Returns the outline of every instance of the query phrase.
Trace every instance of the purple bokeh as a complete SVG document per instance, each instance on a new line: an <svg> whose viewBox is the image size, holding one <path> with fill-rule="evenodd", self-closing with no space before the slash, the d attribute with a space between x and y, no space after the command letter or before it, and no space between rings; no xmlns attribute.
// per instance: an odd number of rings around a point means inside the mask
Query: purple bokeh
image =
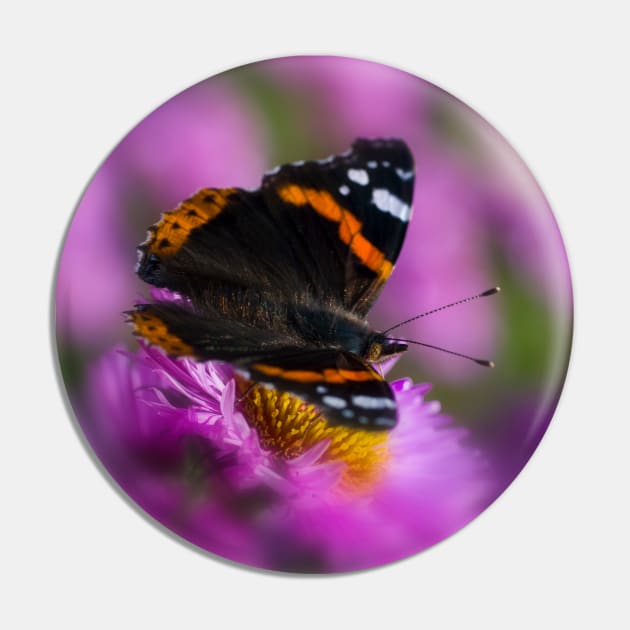
<svg viewBox="0 0 630 630"><path fill-rule="evenodd" d="M265 450L235 402L235 384L229 367L184 359L170 360L160 350L144 347L132 355L118 349L104 356L90 371L82 413L91 419L85 430L100 459L122 488L158 521L203 548L226 558L269 569L321 572L351 571L394 561L423 550L459 529L483 509L491 482L487 477L488 467L478 450L464 444L467 433L441 414L438 402L426 402L429 387L404 380L393 383L399 410L399 424L387 436L388 455L367 493L348 489L340 482L345 463L323 459L330 444L326 439L290 461Z"/></svg>
<svg viewBox="0 0 630 630"><path fill-rule="evenodd" d="M488 123L451 95L410 74L370 62L334 57L291 57L241 67L198 84L171 99L136 126L110 154L87 187L70 225L61 255L56 290L57 341L69 395L83 431L111 474L137 503L171 529L199 546L230 559L259 567L312 571L343 571L381 564L420 551L460 528L502 492L527 461L547 428L558 399L568 361L572 321L571 281L561 236L543 193L518 155ZM261 449L257 433L235 407L230 367L171 361L152 349L138 349L121 314L149 291L134 275L135 248L158 217L202 187L258 187L263 173L282 161L319 158L347 149L357 137L400 137L410 145L416 164L413 217L397 266L369 317L370 325L383 329L419 313L501 284L502 294L419 320L395 330L401 337L427 342L497 362L495 371L414 345L399 362L394 373L434 383L433 395L444 401L446 419L426 397L426 389L395 385L403 419L387 440L392 458L383 481L363 502L345 501L332 491L341 466L321 463L316 452L281 463Z"/></svg>
<svg viewBox="0 0 630 630"><path fill-rule="evenodd" d="M195 191L211 183L219 186L256 184L264 167L264 148L254 112L228 86L199 84L170 100L135 127L112 152L90 182L78 206L67 234L59 266L56 291L57 331L61 341L103 348L126 332L121 315L135 300L137 292L143 288L133 273L136 258L135 247L143 238L147 227L158 219L161 212L171 209Z"/></svg>

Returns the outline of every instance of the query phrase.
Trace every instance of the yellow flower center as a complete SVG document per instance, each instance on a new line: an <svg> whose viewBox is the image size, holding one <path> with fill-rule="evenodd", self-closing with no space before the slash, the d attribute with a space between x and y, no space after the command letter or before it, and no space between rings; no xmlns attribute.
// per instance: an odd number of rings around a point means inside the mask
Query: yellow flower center
<svg viewBox="0 0 630 630"><path fill-rule="evenodd" d="M239 386L242 407L249 422L256 429L263 448L287 459L295 458L324 440L330 441L328 447L321 457L320 462L342 461L346 464L340 482L348 489L361 491L376 482L389 455L387 447L388 431L369 431L329 425L315 407L290 394L240 381Z"/></svg>

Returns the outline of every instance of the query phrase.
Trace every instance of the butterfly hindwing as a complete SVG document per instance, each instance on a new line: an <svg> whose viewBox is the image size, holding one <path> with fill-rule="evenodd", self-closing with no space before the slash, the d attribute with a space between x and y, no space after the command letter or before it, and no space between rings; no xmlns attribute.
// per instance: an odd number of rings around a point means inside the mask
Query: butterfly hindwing
<svg viewBox="0 0 630 630"><path fill-rule="evenodd" d="M201 360L216 359L233 363L242 375L246 373L248 379L291 393L318 407L329 423L371 430L381 430L393 427L396 423L396 405L390 388L379 373L354 355L337 350L322 350L297 346L291 337L278 332L270 332L242 323L238 325L218 317L214 320L202 319L184 305L163 302L156 304L144 304L127 313L129 320L134 326L134 333L143 337L150 343L160 347L172 356L186 356Z"/></svg>
<svg viewBox="0 0 630 630"><path fill-rule="evenodd" d="M397 418L396 405L392 390L380 374L355 356L348 353L332 350L313 350L294 354L288 353L247 364L248 378L279 390L289 392L318 407L329 424L369 430L386 430L395 426Z"/></svg>
<svg viewBox="0 0 630 630"><path fill-rule="evenodd" d="M205 313L203 318L193 311L189 305L165 302L150 304L140 304L133 310L126 313L128 320L134 327L134 334L142 337L153 345L159 346L171 356L191 357L200 360L221 360L235 363L244 360L250 361L272 356L279 352L285 352L296 345L295 339L288 333L281 329L267 329L249 324L245 321L237 321L222 317L221 312ZM300 351L299 345L294 351Z"/></svg>

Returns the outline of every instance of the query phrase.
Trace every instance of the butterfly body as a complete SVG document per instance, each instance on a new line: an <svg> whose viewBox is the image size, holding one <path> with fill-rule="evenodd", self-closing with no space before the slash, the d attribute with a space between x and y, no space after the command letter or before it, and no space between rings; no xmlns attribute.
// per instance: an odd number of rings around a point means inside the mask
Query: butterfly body
<svg viewBox="0 0 630 630"><path fill-rule="evenodd" d="M392 391L373 365L405 350L406 346L370 328L365 316L390 274L402 244L410 215L413 186L413 161L407 146L400 140L357 140L349 152L323 160L285 165L266 175L259 190L203 189L168 213L150 229L148 239L139 248L138 275L150 284L177 292L182 299L138 305L128 314L137 334L173 355L231 362L248 379L294 394L319 407L329 423L369 429L389 429L396 424L396 407Z"/></svg>

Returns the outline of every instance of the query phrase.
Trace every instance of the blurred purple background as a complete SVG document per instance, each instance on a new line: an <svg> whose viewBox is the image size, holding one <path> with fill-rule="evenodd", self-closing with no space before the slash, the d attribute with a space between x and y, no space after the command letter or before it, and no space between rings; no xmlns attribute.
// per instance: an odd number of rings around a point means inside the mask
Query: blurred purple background
<svg viewBox="0 0 630 630"><path fill-rule="evenodd" d="M148 289L134 276L135 247L162 212L173 207L201 187L257 187L263 172L280 163L301 159L315 159L346 150L356 137L400 137L408 143L416 159L414 214L397 267L369 318L375 328L385 328L416 314L500 284L501 294L419 320L399 330L404 336L495 361L494 371L426 348L412 347L390 375L434 383L430 397L441 401L444 412L469 431L471 444L486 456L492 471L478 510L495 499L527 462L550 421L561 389L569 356L572 326L572 299L569 272L562 241L548 204L528 169L502 137L470 108L433 85L404 72L369 62L333 57L293 57L241 67L198 84L174 98L144 119L114 150L94 176L76 210L61 255L56 293L57 349L69 397L84 430L97 420L86 402L86 375L98 358L119 343L132 350L137 346L120 314Z"/></svg>

